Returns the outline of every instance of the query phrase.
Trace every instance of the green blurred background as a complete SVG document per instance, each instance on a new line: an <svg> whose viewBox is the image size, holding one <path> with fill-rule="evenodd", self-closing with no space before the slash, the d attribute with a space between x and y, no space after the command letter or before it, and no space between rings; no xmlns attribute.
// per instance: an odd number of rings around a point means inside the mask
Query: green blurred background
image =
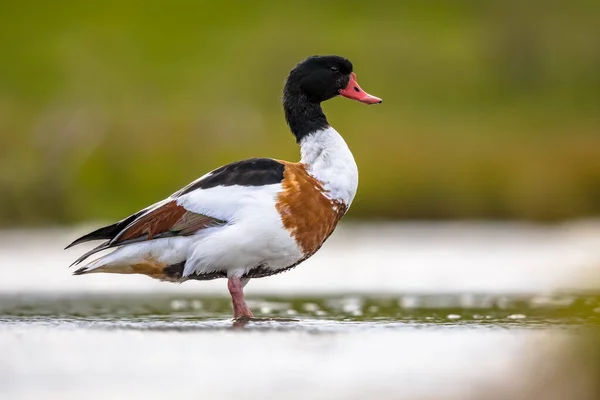
<svg viewBox="0 0 600 400"><path fill-rule="evenodd" d="M339 98L324 104L330 122L348 141L360 168L360 188L349 217L387 219L523 219L549 221L600 215L600 2L465 1L459 2L304 1L300 2L106 1L99 4L73 2L13 1L0 2L0 225L37 225L120 218L164 197L213 168L238 159L259 156L298 160L298 149L284 121L280 101L284 78L296 63L311 54L342 54L353 61L362 88L384 99L383 105L370 107Z"/></svg>

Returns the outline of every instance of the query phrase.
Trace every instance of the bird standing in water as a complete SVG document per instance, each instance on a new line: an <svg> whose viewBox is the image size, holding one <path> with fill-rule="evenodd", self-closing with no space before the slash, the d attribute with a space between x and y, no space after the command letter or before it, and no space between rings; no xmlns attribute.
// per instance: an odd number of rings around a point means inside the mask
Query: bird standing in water
<svg viewBox="0 0 600 400"><path fill-rule="evenodd" d="M243 289L250 279L270 276L293 268L314 254L331 234L352 203L357 190L358 170L353 156L344 140L336 130L330 126L320 104L339 95L368 104L382 103L380 99L364 92L358 84L350 61L340 56L312 56L298 64L290 73L285 84L283 102L286 120L301 149L301 161L296 163L267 158L254 158L231 163L212 171L165 199L113 224L96 230L72 242L67 248L87 241L100 240L104 242L75 261L74 266L96 253L107 249L116 248L112 252L94 260L76 270L75 275L95 273L143 274L159 280L177 282L226 278L233 305L234 318L252 318L253 314L245 302Z"/></svg>

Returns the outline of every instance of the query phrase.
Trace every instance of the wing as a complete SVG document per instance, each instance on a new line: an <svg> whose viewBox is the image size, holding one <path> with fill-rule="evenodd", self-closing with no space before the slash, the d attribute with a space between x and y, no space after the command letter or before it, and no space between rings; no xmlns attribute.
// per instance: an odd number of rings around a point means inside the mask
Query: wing
<svg viewBox="0 0 600 400"><path fill-rule="evenodd" d="M66 248L92 240L107 240L78 259L72 265L78 264L93 254L106 249L138 242L162 238L191 235L203 229L224 225L229 222L248 194L252 194L251 199L260 201L260 194L272 197L272 190L265 190L266 187L272 188L272 184L279 184L283 179L284 164L272 159L260 158L240 161L226 165L207 174L166 199L109 226L103 227L80 238L69 244Z"/></svg>
<svg viewBox="0 0 600 400"><path fill-rule="evenodd" d="M70 244L67 248L80 243L93 240L104 239L108 240L80 257L72 265L79 264L90 256L100 251L111 248L139 242L162 238L191 235L202 229L225 225L226 221L189 211L183 206L179 205L175 199L166 199L170 201L161 202L156 205L112 225L100 229L82 237Z"/></svg>

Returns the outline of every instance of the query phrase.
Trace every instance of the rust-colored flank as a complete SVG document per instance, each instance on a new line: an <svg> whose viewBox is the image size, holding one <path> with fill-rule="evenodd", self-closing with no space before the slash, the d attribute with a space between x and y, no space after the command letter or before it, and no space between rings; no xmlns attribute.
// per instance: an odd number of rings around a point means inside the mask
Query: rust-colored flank
<svg viewBox="0 0 600 400"><path fill-rule="evenodd" d="M178 279L170 278L165 272L166 264L157 261L151 258L149 258L139 263L122 265L109 265L90 270L89 273L97 273L102 272L122 274L140 274L148 276L155 279L173 281L178 281Z"/></svg>
<svg viewBox="0 0 600 400"><path fill-rule="evenodd" d="M278 196L276 206L286 230L288 230L307 258L316 252L331 234L339 221L348 208L344 203L327 198L322 183L308 173L304 164L279 161L285 165L284 176L282 183L283 190Z"/></svg>

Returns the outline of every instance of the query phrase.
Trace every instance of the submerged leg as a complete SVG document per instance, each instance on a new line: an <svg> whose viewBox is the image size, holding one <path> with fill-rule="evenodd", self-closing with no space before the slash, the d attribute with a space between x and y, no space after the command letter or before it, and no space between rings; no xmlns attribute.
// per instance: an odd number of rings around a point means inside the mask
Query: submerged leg
<svg viewBox="0 0 600 400"><path fill-rule="evenodd" d="M240 318L252 318L253 314L247 305L244 299L243 287L247 281L243 282L240 278L236 276L228 277L228 287L232 300L233 310L235 319Z"/></svg>

